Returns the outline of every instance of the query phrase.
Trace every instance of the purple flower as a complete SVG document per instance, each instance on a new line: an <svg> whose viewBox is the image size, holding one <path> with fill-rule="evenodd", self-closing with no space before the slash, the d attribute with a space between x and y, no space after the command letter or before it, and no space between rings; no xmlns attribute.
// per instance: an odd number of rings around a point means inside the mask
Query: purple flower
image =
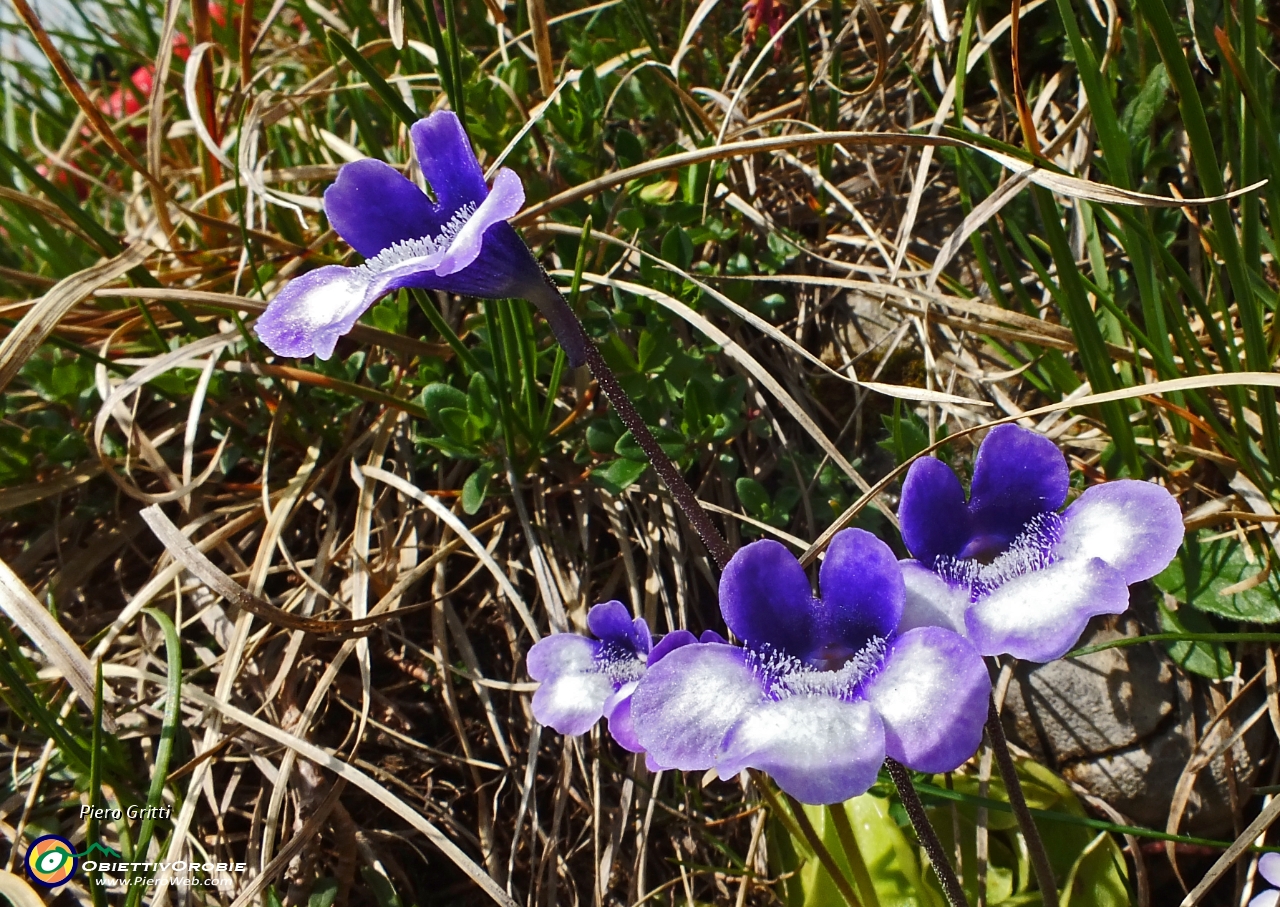
<svg viewBox="0 0 1280 907"><path fill-rule="evenodd" d="M1068 489L1068 468L1062 453L1045 437L1011 424L992 428L977 451L968 501L957 476L938 459L922 458L913 463L904 482L899 514L904 542L916 559L902 562L907 593L903 627L944 626L966 635L984 655L1010 654L1018 658L1042 662L1059 658L1072 647L1093 615L1122 613L1128 606L1128 585L1155 576L1171 561L1181 543L1184 530L1177 501L1163 487L1142 481L1120 480L1089 488L1060 515Z"/></svg>
<svg viewBox="0 0 1280 907"><path fill-rule="evenodd" d="M745 646L714 641L686 644L651 662L631 698L631 720L651 766L685 770L716 768L723 779L751 766L768 772L781 788L806 803L838 803L865 791L873 783L886 754L919 771L941 772L956 768L978 748L991 684L981 657L965 638L940 626L898 631L905 595L900 566L888 546L863 530L845 530L834 536L820 570L821 597L814 596L803 567L780 543L766 539L739 549L720 578L720 603L725 622Z"/></svg>
<svg viewBox="0 0 1280 907"><path fill-rule="evenodd" d="M609 719L609 730L617 742L631 752L642 752L632 727L630 698L645 670L652 647L651 633L643 618L632 619L627 608L617 600L593 606L588 615L588 627L596 639L569 633L554 634L537 642L527 655L527 668L531 677L541 683L532 700L533 713L539 722L567 735L584 734L602 717Z"/></svg>
<svg viewBox="0 0 1280 907"><path fill-rule="evenodd" d="M277 356L330 358L338 338L352 329L358 319L377 299L402 288L431 289L488 298L521 297L531 300L543 310L574 365L581 362L579 332L566 322L567 309L525 244L507 222L524 204L524 191L518 175L506 168L499 170L490 191L457 115L443 109L414 124L410 132L419 165L434 195L434 201L395 168L382 161L366 159L344 165L324 196L325 213L336 232L367 260L357 267L324 266L292 280L278 293L254 327L260 338Z"/></svg>
<svg viewBox="0 0 1280 907"><path fill-rule="evenodd" d="M1267 853L1260 857L1258 864L1258 870L1265 880L1273 886L1280 886L1280 853ZM1276 907L1280 902L1280 890L1274 887L1260 893L1251 899L1248 907Z"/></svg>

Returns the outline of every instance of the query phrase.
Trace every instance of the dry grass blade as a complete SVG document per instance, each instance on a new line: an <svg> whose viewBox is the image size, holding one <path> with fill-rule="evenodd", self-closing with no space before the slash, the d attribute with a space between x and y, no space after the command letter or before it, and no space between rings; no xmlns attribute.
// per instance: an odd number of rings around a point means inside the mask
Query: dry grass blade
<svg viewBox="0 0 1280 907"><path fill-rule="evenodd" d="M22 318L0 345L0 392L4 389L40 346L61 320L74 306L111 281L118 278L144 261L152 249L146 242L139 241L129 246L119 255L65 278L48 291Z"/></svg>
<svg viewBox="0 0 1280 907"><path fill-rule="evenodd" d="M455 515L432 496L424 493L406 480L380 468L365 466L360 469L364 475L377 479L424 505L465 541L467 545L495 578L503 594L515 609L535 642L542 637L534 619L522 597L500 566L471 530Z"/></svg>
<svg viewBox="0 0 1280 907"><path fill-rule="evenodd" d="M1089 405L1152 396L1158 396L1179 391L1236 386L1280 388L1280 374L1256 372L1241 372L1228 374L1204 375L1149 383L1113 391L1084 396L1027 410L1018 414L956 430L905 461L870 488L819 536L800 558L802 565L808 565L824 550L834 535L843 528L869 503L875 503L882 492L902 476L916 459L929 455L943 445L962 437L1000 425Z"/></svg>
<svg viewBox="0 0 1280 907"><path fill-rule="evenodd" d="M22 581L4 561L0 560L0 608L22 631L68 682L76 694L87 707L92 708L95 701L95 672L92 664L79 647L48 610L43 607ZM116 722L103 703L102 726L110 733L116 733Z"/></svg>
<svg viewBox="0 0 1280 907"><path fill-rule="evenodd" d="M44 903L34 890L21 878L11 873L0 870L0 896L7 898L12 907L44 907Z"/></svg>
<svg viewBox="0 0 1280 907"><path fill-rule="evenodd" d="M545 0L527 0L527 5L540 85L543 96L549 98L556 89L555 78L554 59L551 43L548 16Z"/></svg>
<svg viewBox="0 0 1280 907"><path fill-rule="evenodd" d="M365 792L407 822L426 837L498 904L507 907L520 907L488 874L445 835L434 823L361 770L339 759L330 753L189 684L183 684L183 696L203 707L215 709L220 715L285 747ZM104 674L143 680L163 685L164 678L125 666L112 665L104 667Z"/></svg>
<svg viewBox="0 0 1280 907"><path fill-rule="evenodd" d="M1269 828L1280 815L1280 797L1267 805L1257 817L1238 837L1206 873L1201 880L1186 896L1181 902L1180 907L1193 907L1252 844L1256 838Z"/></svg>
<svg viewBox="0 0 1280 907"><path fill-rule="evenodd" d="M333 784L326 795L316 807L303 826L234 900L230 907L246 907L287 868L289 863L308 843L312 843L323 827L334 807L338 805L340 797L347 784L345 779L339 778Z"/></svg>
<svg viewBox="0 0 1280 907"><path fill-rule="evenodd" d="M1103 203L1136 206L1175 207L1206 204L1230 199L1253 191L1265 184L1264 180L1219 196L1181 199L1130 191L1056 173L1002 153L950 137L901 133L819 132L780 136L717 145L656 158L582 183L523 210L511 222L524 225L564 206L590 197L603 190L640 178L706 162L760 153L835 145L878 147L947 147L964 148L983 155L1016 173L1026 173L1029 180L1066 196Z"/></svg>

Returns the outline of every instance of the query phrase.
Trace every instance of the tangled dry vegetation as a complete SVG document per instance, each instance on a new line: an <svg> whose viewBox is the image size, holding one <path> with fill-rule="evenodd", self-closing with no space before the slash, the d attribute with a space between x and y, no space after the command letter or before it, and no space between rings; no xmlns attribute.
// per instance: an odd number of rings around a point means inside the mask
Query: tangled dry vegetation
<svg viewBox="0 0 1280 907"><path fill-rule="evenodd" d="M532 723L523 655L541 634L580 626L592 602L627 600L658 630L715 626L715 569L655 478L616 453L619 432L587 376L561 369L548 332L521 303L394 299L378 308L327 363L278 361L245 328L288 277L350 255L320 215L319 196L342 162L367 155L408 162L407 132L393 101L421 114L442 104L455 77L484 166L504 160L524 177L532 202L517 223L580 309L652 419L659 420L733 545L766 532L805 549L875 482L934 439L1010 415L1049 433L1086 477L1114 472L1112 428L1098 409L1024 412L1089 394L1054 283L1063 279L1018 226L1034 216L1024 180L971 153L901 137L967 132L1018 146L1020 105L1049 160L1066 173L1104 183L1075 65L1035 44L1024 106L1011 93L1008 15L976 3L964 80L954 33L943 42L925 4L783 7L777 39L741 42L744 12L731 3L551 5L548 43L521 5L458 3L463 48L452 71L421 27L436 5L306 3L111 5L96 36L46 33L23 0L15 0L22 28L51 58L11 66L5 101L24 164L6 157L0 382L5 388L2 590L7 654L1 823L10 870L35 829L148 853L119 823L85 827L67 817L100 786L106 804L162 802L175 807L148 842L155 857L247 862L225 889L172 888L163 873L147 903L480 904L774 903L783 895L765 807L754 787L650 772L598 733L567 740ZM1256 482L1227 486L1217 428L1181 405L1153 398L1131 418L1187 512L1260 539L1254 511L1270 510ZM1072 257L1123 269L1125 251L1097 239L1103 209L1065 193ZM1133 385L1167 376L1124 329L1103 346ZM1197 212L1174 210L1175 253L1201 281ZM468 422L447 436L427 388L456 386ZM996 218L1022 241L999 246L997 268L965 237ZM1162 165L1187 196L1206 194L1177 141ZM1135 897L1148 904L1152 846L1128 839ZM1218 714L1257 667L1257 652L1231 661ZM122 89L91 57L102 48L120 78L152 66L148 90ZM1108 53L1119 52L1124 22L1111 4L1096 12ZM1211 402L1228 426L1275 403L1262 391L1239 409ZM1187 340L1216 357L1218 324L1195 316ZM893 524L891 483L855 519ZM889 136L834 144L804 138L824 129ZM102 664L102 732L93 731L95 665ZM1043 0L1021 6L1024 29L1048 21ZM503 434L505 392L528 433ZM1237 833L1252 815L1243 788L1233 800ZM76 880L58 900L91 903L95 895ZM437 311L475 365L430 322ZM355 67L339 42L353 46L375 76ZM770 0L756 0L747 20L773 15ZM951 442L957 462L973 450L965 436ZM762 151L737 144L783 137Z"/></svg>

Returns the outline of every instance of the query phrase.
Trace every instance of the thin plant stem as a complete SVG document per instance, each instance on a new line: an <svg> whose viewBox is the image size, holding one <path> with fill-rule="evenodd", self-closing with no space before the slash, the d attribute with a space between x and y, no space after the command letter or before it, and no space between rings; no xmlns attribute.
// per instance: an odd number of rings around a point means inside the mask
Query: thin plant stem
<svg viewBox="0 0 1280 907"><path fill-rule="evenodd" d="M827 805L827 810L842 846L857 888L865 907L881 907L874 887L874 883L855 837L845 803Z"/></svg>
<svg viewBox="0 0 1280 907"><path fill-rule="evenodd" d="M732 551L712 520L709 513L701 507L693 491L676 465L658 443L595 344L589 338L573 310L548 275L546 285L550 292L533 301L541 309L573 365L586 364L621 420L669 490L683 514L701 538L720 570L724 569L732 555Z"/></svg>
<svg viewBox="0 0 1280 907"><path fill-rule="evenodd" d="M963 888L948 859L944 848L928 818L924 807L905 767L891 758L885 758L885 766L898 791L899 796L929 861L937 876L951 907L969 907Z"/></svg>
<svg viewBox="0 0 1280 907"><path fill-rule="evenodd" d="M769 779L757 770L750 770L750 775L773 813L794 837L805 841L829 875L841 895L850 907L862 907L849 880L840 869L834 858L810 821L801 804L786 794L786 807L773 788Z"/></svg>
<svg viewBox="0 0 1280 907"><path fill-rule="evenodd" d="M1056 899L1057 890L1055 877L1044 845L1027 805L1008 746L999 714L993 698L989 702L989 714L987 730L1000 774L1005 785L1009 802L1027 845L1037 883L1047 903Z"/></svg>

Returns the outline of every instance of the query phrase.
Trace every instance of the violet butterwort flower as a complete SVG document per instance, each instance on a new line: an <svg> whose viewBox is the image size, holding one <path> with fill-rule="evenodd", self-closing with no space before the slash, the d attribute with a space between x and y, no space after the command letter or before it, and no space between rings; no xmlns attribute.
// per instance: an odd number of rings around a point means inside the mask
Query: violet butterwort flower
<svg viewBox="0 0 1280 907"><path fill-rule="evenodd" d="M815 597L803 568L788 550L773 540L756 541L735 553L720 580L720 606L728 628L746 644L742 647L712 640L682 645L651 662L631 697L631 721L651 766L684 770L715 769L725 779L751 766L769 773L781 788L805 803L838 803L868 790L887 755L919 771L940 772L955 769L976 751L987 714L990 680L980 655L965 638L943 627L922 627L899 633L905 591L899 563L887 545L866 531L851 529L835 534L819 571L821 597Z"/></svg>
<svg viewBox="0 0 1280 907"><path fill-rule="evenodd" d="M1280 887L1280 853L1268 853L1261 856L1258 862L1258 872L1264 879L1273 886ZM1261 892L1250 900L1249 907L1277 907L1280 903L1280 890L1274 887Z"/></svg>
<svg viewBox="0 0 1280 907"><path fill-rule="evenodd" d="M902 562L907 595L903 626L944 626L966 635L983 655L1007 654L1040 663L1061 657L1077 641L1092 615L1122 613L1129 605L1128 585L1155 576L1173 559L1184 534L1178 503L1166 489L1144 481L1118 480L1089 488L1061 514L1069 485L1067 461L1055 445L1040 434L1012 425L1001 425L988 432L976 455L968 500L953 470L933 457L914 461L904 482L898 514L906 547L916 559Z"/></svg>
<svg viewBox="0 0 1280 907"><path fill-rule="evenodd" d="M620 745L631 752L643 752L635 738L630 711L631 696L644 673L652 647L650 630L643 618L632 619L628 609L617 600L593 606L588 614L588 627L596 640L572 633L553 634L535 643L526 658L529 675L541 683L532 700L532 711L539 722L567 735L579 735L589 731L602 716L608 719L610 732Z"/></svg>
<svg viewBox="0 0 1280 907"><path fill-rule="evenodd" d="M277 356L330 358L338 338L351 330L358 318L378 299L401 288L429 289L488 298L524 297L541 309L574 366L583 362L581 331L571 322L572 315L532 254L508 222L525 203L520 178L510 169L500 168L490 190L456 113L440 110L411 126L410 133L418 163L434 195L434 201L393 166L378 160L366 159L346 164L324 194L324 209L332 226L366 261L357 267L323 266L290 281L276 296L254 326L260 338Z"/></svg>

